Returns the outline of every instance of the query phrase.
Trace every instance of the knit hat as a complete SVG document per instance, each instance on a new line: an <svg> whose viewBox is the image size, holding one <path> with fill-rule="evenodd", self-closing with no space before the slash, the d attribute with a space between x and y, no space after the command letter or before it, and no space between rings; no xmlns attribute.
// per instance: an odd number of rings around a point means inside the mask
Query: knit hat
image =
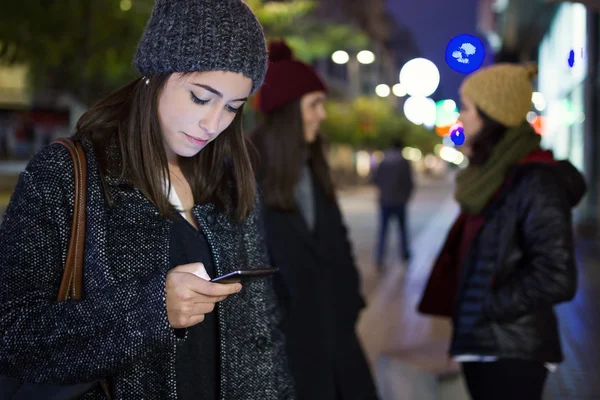
<svg viewBox="0 0 600 400"><path fill-rule="evenodd" d="M462 84L460 90L461 94L473 101L478 108L492 119L508 127L515 127L521 125L526 119L527 114L531 109L533 88L530 80L537 75L537 66L533 64L523 65L501 63L478 70L467 77Z"/></svg>
<svg viewBox="0 0 600 400"><path fill-rule="evenodd" d="M316 91L322 91L327 92L327 88L312 66L294 59L292 51L283 40L271 42L269 46L269 65L264 84L259 93L259 97L258 101L260 110L265 113L269 113L300 98L305 94Z"/></svg>
<svg viewBox="0 0 600 400"><path fill-rule="evenodd" d="M140 41L132 64L141 75L166 74L177 72L187 72L220 70L242 73L253 81L252 93L258 90L264 79L267 67L266 46L262 27L248 6L241 0L157 0L145 30Z"/></svg>

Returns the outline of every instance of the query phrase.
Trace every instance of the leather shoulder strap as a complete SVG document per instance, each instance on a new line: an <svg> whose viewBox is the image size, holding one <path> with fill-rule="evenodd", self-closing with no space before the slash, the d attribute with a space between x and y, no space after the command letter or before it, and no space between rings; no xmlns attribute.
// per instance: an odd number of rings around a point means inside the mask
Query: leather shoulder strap
<svg viewBox="0 0 600 400"><path fill-rule="evenodd" d="M74 166L75 186L74 208L71 233L65 266L57 299L59 302L68 300L70 294L70 299L75 300L81 300L83 289L83 270L85 247L86 221L87 172L86 156L84 151L79 142L73 140L69 138L62 138L57 140L53 143L59 143L67 148L72 158ZM107 379L100 379L99 383L104 392L106 399L111 400L112 398L109 384Z"/></svg>
<svg viewBox="0 0 600 400"><path fill-rule="evenodd" d="M75 193L72 225L66 262L58 295L57 301L65 301L70 298L74 300L79 300L82 298L83 284L83 268L85 248L86 218L87 174L85 152L79 143L69 138L60 138L53 143L59 143L67 148L73 160L75 181Z"/></svg>

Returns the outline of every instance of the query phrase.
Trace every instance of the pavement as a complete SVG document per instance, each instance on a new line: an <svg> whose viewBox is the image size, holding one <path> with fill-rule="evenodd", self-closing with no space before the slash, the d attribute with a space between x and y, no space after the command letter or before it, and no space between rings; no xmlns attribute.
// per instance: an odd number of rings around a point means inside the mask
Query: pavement
<svg viewBox="0 0 600 400"><path fill-rule="evenodd" d="M392 257L387 261L385 271L380 273L376 270L373 260L377 236L378 210L375 190L371 187L340 192L340 204L347 223L357 262L362 278L362 288L368 305L362 314L357 329L373 371L382 400L432 400L437 399L468 400L468 395L459 373L458 365L449 361L446 355L447 346L450 335L449 321L420 316L416 311L416 306L429 273L429 268L442 245L447 231L458 213L458 208L451 195L452 190L451 177L440 180L435 180L419 177L415 193L408 207L408 217L409 241L413 257L407 266L398 257L399 233L396 224L391 223L388 241L388 255Z"/></svg>

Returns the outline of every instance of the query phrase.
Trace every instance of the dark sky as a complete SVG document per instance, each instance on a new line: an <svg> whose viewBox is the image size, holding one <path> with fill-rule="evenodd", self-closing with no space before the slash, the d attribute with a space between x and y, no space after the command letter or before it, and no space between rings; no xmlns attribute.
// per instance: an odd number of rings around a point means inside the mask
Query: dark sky
<svg viewBox="0 0 600 400"><path fill-rule="evenodd" d="M426 58L434 62L440 71L441 78L440 85L437 91L432 97L436 100L450 98L459 101L458 89L465 76L451 69L445 62L445 50L448 43L455 36L466 33L477 36L485 42L484 37L476 31L477 17L477 0L387 0L389 9L397 21L411 32L421 57ZM491 57L491 54L486 54L486 64Z"/></svg>

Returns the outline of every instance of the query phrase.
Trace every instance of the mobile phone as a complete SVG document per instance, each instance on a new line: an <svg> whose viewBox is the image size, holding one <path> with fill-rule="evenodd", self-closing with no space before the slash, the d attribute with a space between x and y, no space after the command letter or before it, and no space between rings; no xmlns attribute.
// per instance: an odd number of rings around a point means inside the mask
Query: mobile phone
<svg viewBox="0 0 600 400"><path fill-rule="evenodd" d="M240 283L244 284L253 280L270 276L279 271L279 268L263 268L265 269L242 270L238 270L215 278L211 280L211 282L228 284L233 283Z"/></svg>

